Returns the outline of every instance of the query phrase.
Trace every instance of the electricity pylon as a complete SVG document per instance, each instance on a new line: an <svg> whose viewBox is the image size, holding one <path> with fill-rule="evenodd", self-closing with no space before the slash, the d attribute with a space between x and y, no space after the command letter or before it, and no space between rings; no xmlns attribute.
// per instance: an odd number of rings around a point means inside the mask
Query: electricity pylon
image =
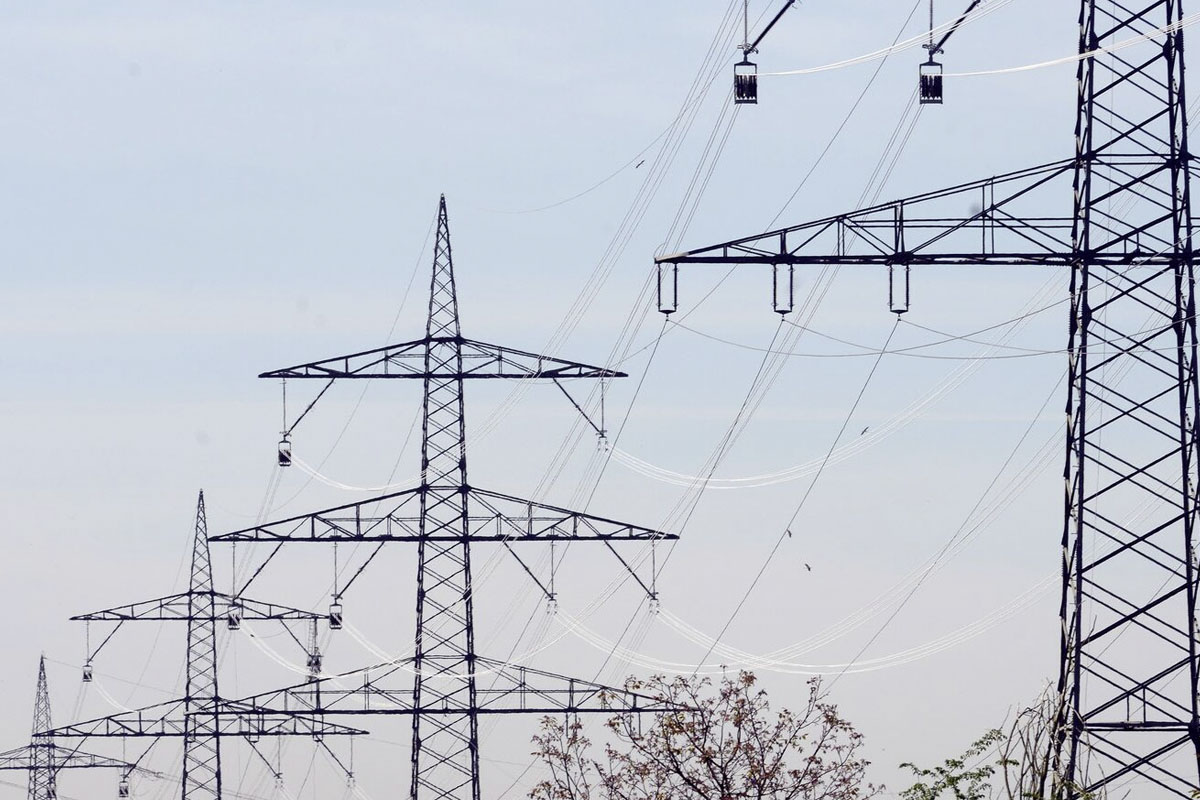
<svg viewBox="0 0 1200 800"><path fill-rule="evenodd" d="M1195 545L1198 399L1193 236L1181 4L1176 0L1152 0L1132 6L1081 0L1074 158L659 258L660 310L669 314L677 308L678 267L685 264L756 264L773 269L777 312L791 311L791 271L798 265L883 265L889 270L891 310L903 314L909 308L909 268L922 265L1055 265L1070 268L1069 371L1065 514L1062 542L1060 701L1050 789L1054 797L1081 798L1137 779L1136 796L1192 797L1200 789Z"/></svg>
<svg viewBox="0 0 1200 800"><path fill-rule="evenodd" d="M22 770L28 772L28 800L54 800L57 796L57 772L63 769L87 769L102 768L119 769L127 774L138 768L133 764L72 749L59 748L52 736L39 735L52 728L49 692L43 657L39 658L39 663L32 729L33 738L28 746L0 753L0 770Z"/></svg>
<svg viewBox="0 0 1200 800"><path fill-rule="evenodd" d="M414 379L423 381L421 483L413 489L215 537L214 542L415 542L417 547L415 655L361 672L361 686L347 690L318 681L249 698L248 702L278 711L298 708L301 713L396 714L412 715L411 799L480 800L478 721L481 714L642 711L662 710L669 707L654 698L485 658L476 654L471 545L489 542L505 545L549 599L554 599L552 562L550 580L543 580L518 556L511 545L532 542L603 542L648 594L653 595L653 576L643 579L638 571L654 542L677 539L674 535L477 488L468 482L463 381L475 379L550 380L623 378L625 373L466 339L461 330L445 197L440 198L425 338L265 373L259 377L289 379ZM613 545L623 541L644 542L641 560L629 563ZM483 671L496 681L490 689L478 688L475 676ZM395 684L412 672L411 690ZM377 503L388 503L382 516L375 509Z"/></svg>
<svg viewBox="0 0 1200 800"><path fill-rule="evenodd" d="M54 743L52 739L41 741L35 739L30 745L32 766L28 776L28 797L32 800L56 800L56 776L54 766ZM39 666L32 731L33 735L52 728L51 713L47 678L45 673L44 656L39 661Z"/></svg>
<svg viewBox="0 0 1200 800"><path fill-rule="evenodd" d="M356 730L328 724L318 718L280 717L243 703L224 706L218 690L217 623L224 620L235 630L246 620L300 621L313 624L325 615L280 605L214 591L203 491L198 494L188 591L72 617L87 622L117 622L117 626L86 659L85 680L91 679L91 662L123 624L132 621L187 622L186 686L184 696L174 701L52 730L46 737L181 737L183 741L182 800L220 800L222 794L221 737L238 736L253 742L258 736L320 736L364 733Z"/></svg>

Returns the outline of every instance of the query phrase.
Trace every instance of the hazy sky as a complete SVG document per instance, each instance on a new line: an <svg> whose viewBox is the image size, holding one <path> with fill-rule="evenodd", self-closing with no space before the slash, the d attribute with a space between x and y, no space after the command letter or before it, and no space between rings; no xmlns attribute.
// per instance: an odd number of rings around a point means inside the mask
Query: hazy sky
<svg viewBox="0 0 1200 800"><path fill-rule="evenodd" d="M779 220L792 223L855 206L915 90L919 47L890 56L823 159L821 155L880 62L760 81L761 103L723 121L736 45L723 3L526 3L41 3L7 7L0 31L2 313L0 519L6 532L0 731L12 747L27 741L37 654L48 655L56 723L113 712L112 704L146 705L179 690L183 628L122 630L97 661L98 683L79 684L85 630L67 616L181 590L197 489L207 491L211 533L250 525L265 505L280 423L279 385L254 378L260 371L384 344L421 336L433 214L443 191L449 206L465 336L594 363L606 362L629 319L641 321L605 407L621 451L676 474L696 475L735 417L778 325L765 273L737 272L696 308L724 271L697 269L681 277L682 326L664 327L643 293L654 253L763 231L817 161L821 162ZM789 662L881 666L837 679L831 695L865 734L876 780L901 789L900 761L939 762L1031 700L1057 669L1057 571L1060 532L1063 374L1065 276L1034 269L932 269L915 274L913 310L891 340L895 350L981 330L1049 305L1020 328L998 327L975 338L1024 350L960 341L883 357L840 444L863 443L824 471L724 640L758 655L812 639L864 608L873 614ZM472 483L580 507L599 514L681 533L659 580L663 611L710 635L721 631L808 491L813 475L758 488L696 494L598 457L594 436L570 436L578 416L555 388L469 387ZM825 457L892 326L883 274L870 270L842 273L714 476L722 479L775 473ZM1071 155L1075 69L1068 65L1010 76L946 79L946 105L925 110L882 191L884 200ZM477 586L481 648L496 657L549 644L530 665L616 682L657 659L695 665L705 650L647 611L630 584L597 609L592 600L622 572L614 559L571 552L558 576L561 608L601 639L615 639L630 625L637 664L615 662L553 619L510 558ZM333 482L372 488L415 474L418 385L336 385L296 433L295 452ZM828 64L887 47L913 12L911 0L848 0L795 6L760 50L764 73ZM949 72L1013 66L1066 56L1076 48L1076 5L994 0L995 13L959 32L943 56ZM385 653L409 645L413 611L412 552L396 544L346 598L347 618ZM333 554L303 547L274 562L250 595L320 609L328 603ZM518 798L539 773L525 770L532 722L505 721L485 732L485 793ZM356 747L360 792L382 798L407 785L407 723L371 720L378 740ZM298 681L243 635L222 634L224 695ZM272 519L371 496L313 481L298 467L283 474L268 506ZM301 739L285 755L287 793L305 798L347 791L329 762ZM249 797L275 796L259 762L235 742L228 746L227 783ZM949 543L966 519L990 522L924 580L896 615L901 582ZM323 632L330 670L349 669L378 659L350 636ZM759 670L776 703L798 703L805 675ZM711 89L671 129L701 65L716 65ZM214 547L219 587L228 589L234 557L245 576L247 551ZM81 796L108 778L63 776L61 797ZM271 649L303 662L287 635L263 625ZM174 782L144 780L138 796L172 797ZM158 769L179 771L175 744L151 756ZM920 2L901 38L920 35L928 7ZM292 415L318 387L289 386ZM941 22L967 3L936 5ZM25 792L18 774L0 796ZM778 6L755 0L752 19Z"/></svg>

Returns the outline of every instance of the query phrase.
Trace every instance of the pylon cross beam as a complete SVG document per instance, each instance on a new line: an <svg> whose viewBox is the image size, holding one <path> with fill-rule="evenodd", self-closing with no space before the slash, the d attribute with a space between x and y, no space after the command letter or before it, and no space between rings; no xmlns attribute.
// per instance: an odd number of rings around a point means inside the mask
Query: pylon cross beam
<svg viewBox="0 0 1200 800"><path fill-rule="evenodd" d="M491 686L476 688L476 705L472 708L450 699L461 689L465 691L467 676L453 671L461 659L443 656L428 656L423 660L430 669L425 678L425 688L445 684L433 703L416 702L411 680L416 671L416 658L407 658L235 700L221 702L220 707L230 713L245 714L247 706L278 715L298 715L305 718L329 715L405 715L460 716L466 713L495 714L663 713L689 710L687 706L658 697L482 657L474 657L474 678L490 680Z"/></svg>

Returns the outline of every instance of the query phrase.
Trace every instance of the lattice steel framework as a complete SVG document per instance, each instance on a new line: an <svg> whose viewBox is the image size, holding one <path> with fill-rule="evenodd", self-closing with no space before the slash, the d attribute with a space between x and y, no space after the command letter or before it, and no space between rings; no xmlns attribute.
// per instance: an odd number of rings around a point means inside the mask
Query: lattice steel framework
<svg viewBox="0 0 1200 800"><path fill-rule="evenodd" d="M35 735L52 728L51 711L44 657L41 657L39 663L32 732L35 737L30 746L29 752L31 764L28 775L28 800L55 800L57 796L56 785L56 771L54 767L54 741L48 738L39 738Z"/></svg>
<svg viewBox="0 0 1200 800"><path fill-rule="evenodd" d="M28 800L55 800L57 793L57 773L64 769L118 769L127 775L140 768L131 763L83 752L76 748L62 748L57 745L53 736L46 733L52 728L50 699L43 655L39 662L31 741L28 746L0 753L0 770L22 770L28 773Z"/></svg>
<svg viewBox="0 0 1200 800"><path fill-rule="evenodd" d="M1069 379L1063 572L1060 709L1050 784L1035 788L1039 796L1078 798L1128 785L1136 796L1190 797L1200 789L1195 530L1197 386L1194 269L1181 4L1175 0L1126 4L1085 0L1080 4L1078 95L1074 158L658 259L661 310L670 314L677 306L677 267L690 263L750 263L773 267L778 308L780 286L789 286L794 264L874 264L888 266L892 310L908 311L909 267L930 264L1044 264L1070 267ZM1073 196L1072 214L1046 214ZM980 210L962 217L967 202Z"/></svg>
<svg viewBox="0 0 1200 800"><path fill-rule="evenodd" d="M201 491L197 500L188 592L79 615L71 619L89 622L116 622L116 627L88 656L88 663L109 643L119 627L130 621L186 622L187 626L186 683L184 696L178 700L55 729L42 738L52 742L54 737L180 737L183 743L182 800L220 800L222 795L221 738L233 735L252 741L260 736L294 736L355 735L363 731L329 724L316 717L301 718L276 715L242 702L236 709L222 704L218 686L217 625L223 621L236 628L245 621L268 620L313 624L325 615L286 606L218 592L214 588L204 495Z"/></svg>
<svg viewBox="0 0 1200 800"><path fill-rule="evenodd" d="M219 699L218 683L215 605L211 557L208 542L206 515L203 492L199 493L197 502L196 519L188 600L186 684L185 695L185 732L183 742L182 800L216 800L221 797L221 753L218 732L220 727L215 705Z"/></svg>
<svg viewBox="0 0 1200 800"><path fill-rule="evenodd" d="M426 332L422 426L421 473L420 514L416 607L414 706L420 709L422 702L459 709L465 713L447 718L414 717L412 736L413 765L410 793L414 799L422 795L479 798L478 706L471 573L470 544L467 537L467 474L461 331L445 198L440 199ZM445 534L449 539L430 541L427 537Z"/></svg>
<svg viewBox="0 0 1200 800"><path fill-rule="evenodd" d="M663 707L651 698L550 673L517 670L478 656L475 649L471 549L473 543L496 542L506 546L548 598L554 599L552 582L539 577L511 546L521 542L602 541L645 590L652 593L653 582L638 575L639 562L623 559L613 544L624 541L650 542L678 538L662 532L475 488L468 483L464 398L464 379L601 379L624 377L624 373L466 339L462 336L445 197L440 198L425 338L420 340L262 373L263 378L394 378L423 380L421 484L414 489L214 537L213 541L305 542L336 541L416 542L418 551L414 658L360 672L361 686L347 692L316 682L246 699L257 706L294 713L401 714L413 716L410 797L415 799L480 800L478 716L485 713L605 712L620 708L645 712ZM481 696L475 677L485 663L500 688ZM410 671L416 674L408 691L395 684ZM388 505L384 514L373 511L381 502Z"/></svg>
<svg viewBox="0 0 1200 800"><path fill-rule="evenodd" d="M1200 748L1196 615L1195 528L1197 381L1192 229L1182 30L1153 35L1133 52L1086 60L1080 68L1074 242L1079 256L1072 274L1071 353L1064 564L1062 677L1059 682L1067 715L1060 727L1064 743L1056 754L1064 774L1090 792L1132 773L1178 796L1195 796ZM1114 17L1114 5L1092 2L1082 4L1080 50L1096 50L1183 21L1179 2L1166 0ZM1131 246L1171 255L1169 264L1137 271L1111 267L1091 254L1128 251ZM1082 769L1085 750L1094 770Z"/></svg>

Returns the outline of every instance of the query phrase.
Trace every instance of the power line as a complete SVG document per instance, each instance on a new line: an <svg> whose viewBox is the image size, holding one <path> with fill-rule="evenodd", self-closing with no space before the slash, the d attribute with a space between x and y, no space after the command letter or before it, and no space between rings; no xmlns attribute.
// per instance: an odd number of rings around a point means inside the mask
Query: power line
<svg viewBox="0 0 1200 800"><path fill-rule="evenodd" d="M784 529L779 536L767 557L723 626L715 638L714 643L700 660L703 664L711 654L713 649L729 629L761 579L785 539L791 535L791 529L820 478L829 459L832 455L858 407L880 364L889 344L899 324L899 319L897 318L859 391L846 415L821 464Z"/></svg>

